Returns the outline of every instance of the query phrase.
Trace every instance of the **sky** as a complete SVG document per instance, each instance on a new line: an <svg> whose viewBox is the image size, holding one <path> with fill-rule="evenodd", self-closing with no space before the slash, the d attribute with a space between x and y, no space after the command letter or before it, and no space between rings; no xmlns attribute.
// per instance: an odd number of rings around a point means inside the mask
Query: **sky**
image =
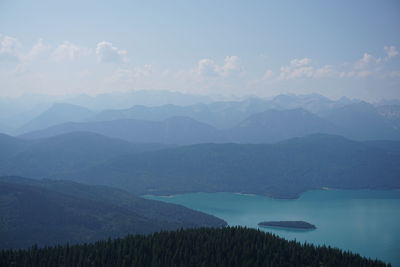
<svg viewBox="0 0 400 267"><path fill-rule="evenodd" d="M37 94L63 95L108 93L136 90L167 90L206 95L244 96L248 95L269 96L287 93L296 94L318 93L333 98L348 97L374 101L400 98L400 1L342 1L235 1L174 1L89 1L0 0L0 97Z"/></svg>

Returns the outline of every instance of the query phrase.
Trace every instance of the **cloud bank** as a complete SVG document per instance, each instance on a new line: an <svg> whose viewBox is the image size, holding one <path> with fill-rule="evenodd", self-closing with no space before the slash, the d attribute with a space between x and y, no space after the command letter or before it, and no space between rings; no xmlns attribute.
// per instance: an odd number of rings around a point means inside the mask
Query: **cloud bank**
<svg viewBox="0 0 400 267"><path fill-rule="evenodd" d="M178 67L163 66L153 62L135 63L135 54L129 54L132 59L128 58L128 51L120 48L108 41L101 41L91 47L86 47L70 41L66 41L56 44L50 44L41 38L30 46L22 44L17 38L0 34L0 80L1 94L6 95L21 93L41 93L58 92L79 93L83 92L94 93L112 90L165 89L187 92L204 93L237 94L275 92L289 88L293 91L300 88L333 88L334 86L356 91L360 94L367 88L378 85L380 91L374 89L377 95L382 94L387 84L391 89L391 95L400 94L398 90L400 83L399 54L397 46L385 44L380 55L376 55L366 52L360 53L358 59L348 62L341 62L333 64L328 62L321 64L318 58L305 57L291 58L282 64L263 67L251 65L251 61L242 62L242 56L236 55L228 55L221 58L206 57L195 60L189 65ZM268 63L268 57L264 56L259 59Z"/></svg>

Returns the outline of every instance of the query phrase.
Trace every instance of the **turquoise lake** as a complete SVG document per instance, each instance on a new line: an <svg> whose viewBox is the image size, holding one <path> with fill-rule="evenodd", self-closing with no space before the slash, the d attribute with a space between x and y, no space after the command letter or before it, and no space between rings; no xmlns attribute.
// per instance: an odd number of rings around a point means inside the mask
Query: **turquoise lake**
<svg viewBox="0 0 400 267"><path fill-rule="evenodd" d="M358 191L344 190L318 190L304 193L300 198L287 200L269 198L264 196L248 195L233 193L193 193L168 196L144 196L145 198L178 204L213 215L225 220L231 226L238 225L261 229L278 235L286 239L295 239L301 242L305 241L316 244L323 244L355 252L373 259L377 258L391 263L396 266L400 266L400 191L376 191L362 190ZM279 220L303 220L316 225L317 230L296 230L269 228L260 228L257 224L262 221L277 221Z"/></svg>

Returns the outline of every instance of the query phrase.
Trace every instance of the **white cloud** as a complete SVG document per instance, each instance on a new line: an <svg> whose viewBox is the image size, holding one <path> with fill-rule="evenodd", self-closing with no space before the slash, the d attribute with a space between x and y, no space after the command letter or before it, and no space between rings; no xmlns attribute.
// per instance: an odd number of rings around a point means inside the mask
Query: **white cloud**
<svg viewBox="0 0 400 267"><path fill-rule="evenodd" d="M379 63L381 60L382 59L378 58L377 59L371 55L367 53L364 53L363 57L354 64L354 68L357 69L364 69L368 67L373 64Z"/></svg>
<svg viewBox="0 0 400 267"><path fill-rule="evenodd" d="M397 56L399 54L395 46L385 46L384 49L387 55L386 59L390 59Z"/></svg>
<svg viewBox="0 0 400 267"><path fill-rule="evenodd" d="M27 59L30 60L35 59L48 52L51 50L51 46L47 44L44 43L42 39L39 39L37 43L33 46L27 56Z"/></svg>
<svg viewBox="0 0 400 267"><path fill-rule="evenodd" d="M0 61L19 61L19 55L18 50L20 46L20 45L17 39L9 36L5 36L0 34Z"/></svg>
<svg viewBox="0 0 400 267"><path fill-rule="evenodd" d="M330 65L326 65L320 68L315 68L314 70L313 77L318 78L331 77L338 74L336 70L331 66Z"/></svg>
<svg viewBox="0 0 400 267"><path fill-rule="evenodd" d="M309 78L313 76L313 68L311 67L299 67L295 68L287 67L282 67L281 69L281 73L280 77L283 79L291 79L298 78L307 77Z"/></svg>
<svg viewBox="0 0 400 267"><path fill-rule="evenodd" d="M52 57L54 60L61 61L67 60L72 61L77 59L83 56L89 55L91 51L88 48L80 47L72 43L68 42L64 42L55 49L52 54Z"/></svg>
<svg viewBox="0 0 400 267"><path fill-rule="evenodd" d="M340 77L356 77L363 78L375 75L378 75L382 77L387 76L387 71L388 73L387 66L384 65L388 60L393 58L397 56L398 54L396 47L392 46L385 46L384 49L387 55L383 58L379 57L374 57L373 55L366 53L363 54L362 58L355 62L352 69L346 71L342 71Z"/></svg>
<svg viewBox="0 0 400 267"><path fill-rule="evenodd" d="M301 59L295 59L291 60L290 65L294 67L300 67L308 65L311 63L311 59L309 58L305 58Z"/></svg>
<svg viewBox="0 0 400 267"><path fill-rule="evenodd" d="M125 50L118 49L117 47L113 46L113 44L109 42L104 41L97 44L96 53L98 61L98 62L103 63L115 63L126 62L127 60L127 56L128 52Z"/></svg>
<svg viewBox="0 0 400 267"><path fill-rule="evenodd" d="M221 76L226 77L235 74L239 73L243 70L240 64L240 60L238 56L226 56L224 60L224 64L221 66L217 64L212 60L207 58L203 59L200 60L197 65L197 73L201 76L209 77L216 76Z"/></svg>
<svg viewBox="0 0 400 267"><path fill-rule="evenodd" d="M291 60L289 64L280 68L280 72L278 78L280 80L287 80L299 78L322 78L326 77L349 78L364 78L373 76L380 77L396 77L395 72L391 72L385 64L390 59L396 57L399 53L395 46L385 46L384 49L386 53L386 57L376 57L368 53L364 53L360 59L352 63L343 64L336 66L327 65L320 67L315 65L310 58L295 59Z"/></svg>
<svg viewBox="0 0 400 267"><path fill-rule="evenodd" d="M234 73L237 73L241 71L242 69L242 67L240 65L240 60L238 56L226 56L224 62L224 64L220 70L220 73L225 76L228 76Z"/></svg>
<svg viewBox="0 0 400 267"><path fill-rule="evenodd" d="M202 59L198 62L197 69L198 74L202 76L218 76L219 74L219 68L216 63L213 60L206 58L204 59Z"/></svg>
<svg viewBox="0 0 400 267"><path fill-rule="evenodd" d="M280 72L279 79L282 80L286 80L300 78L316 78L329 77L334 75L335 71L332 66L326 65L320 68L312 66L311 65L312 60L309 58L305 58L301 59L295 59L291 60L289 66L284 66L280 68Z"/></svg>

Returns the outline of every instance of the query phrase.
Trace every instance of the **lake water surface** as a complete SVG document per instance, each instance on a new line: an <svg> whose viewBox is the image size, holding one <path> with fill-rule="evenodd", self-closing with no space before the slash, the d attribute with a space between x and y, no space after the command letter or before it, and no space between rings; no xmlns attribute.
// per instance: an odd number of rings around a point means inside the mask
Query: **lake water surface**
<svg viewBox="0 0 400 267"><path fill-rule="evenodd" d="M260 229L276 234L287 239L295 239L301 242L305 241L316 244L324 244L358 253L371 258L377 258L391 263L400 267L400 191L374 191L364 190L358 191L332 190L308 191L297 199L286 200L274 199L265 196L247 195L232 193L193 193L168 196L145 196L145 198L178 204L213 215L225 220L230 226L237 225L259 228L257 224L262 221L297 220L303 220L316 225L317 230L297 230L264 228Z"/></svg>

